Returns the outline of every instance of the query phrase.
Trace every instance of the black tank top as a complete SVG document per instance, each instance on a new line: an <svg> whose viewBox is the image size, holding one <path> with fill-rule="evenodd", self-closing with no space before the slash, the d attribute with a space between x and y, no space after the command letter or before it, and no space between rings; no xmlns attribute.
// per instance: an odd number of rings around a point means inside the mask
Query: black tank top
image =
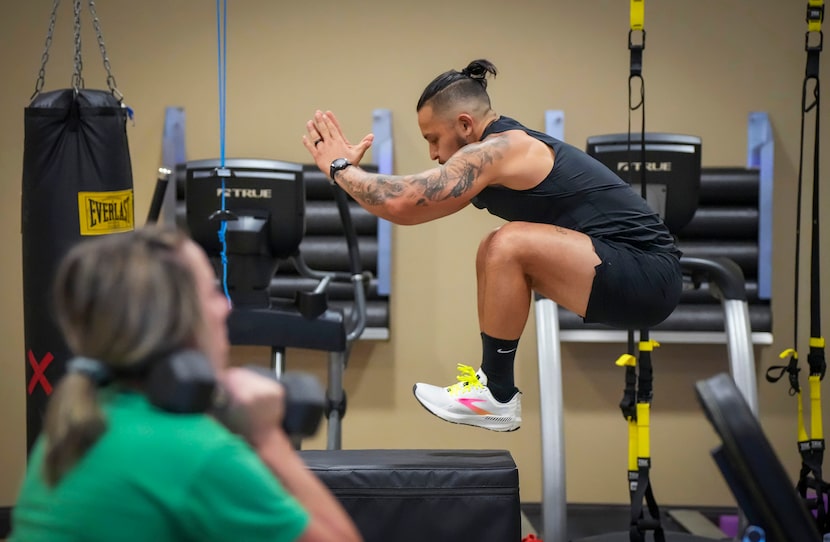
<svg viewBox="0 0 830 542"><path fill-rule="evenodd" d="M509 221L521 221L551 224L582 232L591 237L626 244L645 251L672 253L679 257L681 253L676 247L672 236L657 213L652 210L641 196L613 172L591 156L574 147L543 133L529 129L510 118L502 116L486 128L481 139L491 134L514 130L521 130L552 148L554 152L554 165L550 173L536 186L527 190L515 190L499 186L488 186L471 200L477 208L486 208L490 213Z"/></svg>

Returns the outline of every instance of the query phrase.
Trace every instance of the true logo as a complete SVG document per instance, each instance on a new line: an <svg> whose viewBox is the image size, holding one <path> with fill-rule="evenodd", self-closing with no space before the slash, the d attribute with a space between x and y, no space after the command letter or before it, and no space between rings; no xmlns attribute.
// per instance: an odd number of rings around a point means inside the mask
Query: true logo
<svg viewBox="0 0 830 542"><path fill-rule="evenodd" d="M224 192L225 198L236 198L259 199L272 199L272 189L235 188L225 188ZM217 188L216 194L217 198L222 196L222 188Z"/></svg>
<svg viewBox="0 0 830 542"><path fill-rule="evenodd" d="M646 171L659 172L672 172L672 162L646 162ZM641 167L641 162L628 162L622 161L617 163L617 171L640 171Z"/></svg>

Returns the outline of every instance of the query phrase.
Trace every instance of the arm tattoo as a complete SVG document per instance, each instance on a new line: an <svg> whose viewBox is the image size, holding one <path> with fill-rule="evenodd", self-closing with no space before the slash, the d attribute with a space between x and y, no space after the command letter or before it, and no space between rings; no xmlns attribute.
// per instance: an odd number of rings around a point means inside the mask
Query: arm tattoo
<svg viewBox="0 0 830 542"><path fill-rule="evenodd" d="M472 187L484 168L502 157L508 144L506 137L495 137L484 143L478 143L463 148L442 166L423 173L410 175L388 175L364 173L359 176L353 171L346 170L338 177L353 197L371 206L384 204L388 200L403 197L415 199L416 205L423 206L453 198L463 197Z"/></svg>

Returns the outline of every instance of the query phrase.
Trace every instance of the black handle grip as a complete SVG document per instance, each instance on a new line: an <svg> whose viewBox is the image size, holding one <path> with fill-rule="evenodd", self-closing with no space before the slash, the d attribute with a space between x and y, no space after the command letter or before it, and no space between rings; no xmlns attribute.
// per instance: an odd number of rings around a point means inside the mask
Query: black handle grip
<svg viewBox="0 0 830 542"><path fill-rule="evenodd" d="M325 392L317 378L308 373L298 372L286 372L279 378L271 371L262 367L254 366L247 366L246 369L251 370L261 375L278 381L283 385L285 393L285 413L283 421L283 429L289 436L308 437L312 436L317 432L325 410L326 402Z"/></svg>

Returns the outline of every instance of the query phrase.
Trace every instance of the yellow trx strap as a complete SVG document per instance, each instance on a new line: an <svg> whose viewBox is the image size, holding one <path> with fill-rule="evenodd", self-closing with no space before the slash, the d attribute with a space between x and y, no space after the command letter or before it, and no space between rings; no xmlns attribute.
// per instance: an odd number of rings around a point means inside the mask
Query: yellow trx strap
<svg viewBox="0 0 830 542"><path fill-rule="evenodd" d="M630 18L631 30L638 31L642 31L644 27L644 0L631 0L630 5Z"/></svg>
<svg viewBox="0 0 830 542"><path fill-rule="evenodd" d="M811 423L811 437L814 441L823 439L823 425L821 399L821 381L824 374L818 374L812 370L809 378L811 410L810 409ZM812 348L825 349L825 341L823 337L811 337L808 345Z"/></svg>
<svg viewBox="0 0 830 542"><path fill-rule="evenodd" d="M633 410L624 408L624 414L627 421L628 429L628 469L629 473L636 473L638 470L638 434L636 408ZM636 368L636 357L631 354L624 354L615 361L616 365L621 367ZM630 401L634 400L633 390L626 390L633 392L629 394ZM631 474L628 479L632 481Z"/></svg>
<svg viewBox="0 0 830 542"><path fill-rule="evenodd" d="M639 401L636 405L636 414L625 416L628 423L628 470L635 472L639 470L641 458L647 464L650 460L650 403ZM616 365L622 367L636 367L636 357L630 354L624 354L615 361ZM655 340L639 341L638 347L641 352L652 352L654 348L659 347L659 343Z"/></svg>
<svg viewBox="0 0 830 542"><path fill-rule="evenodd" d="M823 439L823 429L821 405L821 377L818 375L810 375L809 379L811 399L811 437L814 441Z"/></svg>
<svg viewBox="0 0 830 542"><path fill-rule="evenodd" d="M636 411L637 413L636 421L637 433L637 451L638 465L644 462L647 466L650 462L650 402L638 402ZM658 342L654 340L648 340L638 342L638 348L640 352L652 352L653 349L660 346Z"/></svg>
<svg viewBox="0 0 830 542"><path fill-rule="evenodd" d="M803 444L809 442L809 436L807 435L806 428L804 421L804 415L802 393L800 390L796 395L797 401L797 424L798 442Z"/></svg>
<svg viewBox="0 0 830 542"><path fill-rule="evenodd" d="M808 0L807 13L808 32L821 32L824 12L824 0ZM633 5L636 0L632 0L632 26L633 24Z"/></svg>
<svg viewBox="0 0 830 542"><path fill-rule="evenodd" d="M638 460L643 460L650 461L650 403L637 403L637 424L638 432L637 436L638 456Z"/></svg>
<svg viewBox="0 0 830 542"><path fill-rule="evenodd" d="M631 417L628 421L628 471L631 473L638 473L638 439L639 435L636 418Z"/></svg>
<svg viewBox="0 0 830 542"><path fill-rule="evenodd" d="M795 348L788 348L778 355L779 358L784 359L790 358L790 364L788 367L780 366L781 370L781 376L786 371L790 373L790 388L795 396L798 415L797 423L798 439L798 443L806 443L811 439L807 433L807 428L804 422L804 406L802 402L802 397L801 388L798 384L798 353ZM810 392L812 395L812 382L810 385Z"/></svg>
<svg viewBox="0 0 830 542"><path fill-rule="evenodd" d="M652 393L652 374L651 351L660 344L653 340L648 340L647 330L641 330L641 340L638 345L639 351L639 359L630 353L624 354L617 359L616 365L624 367L626 372L626 385L623 399L620 406L628 425L628 479L631 508L629 531L631 542L645 542L647 532L652 530L654 542L666 542L665 535L660 519L661 515L650 481L651 458L650 453L650 412ZM633 333L629 331L629 352L634 352Z"/></svg>
<svg viewBox="0 0 830 542"><path fill-rule="evenodd" d="M789 370L790 376L790 387L796 397L798 414L798 443L806 443L812 440L822 440L824 436L824 423L821 411L821 384L822 374L812 371L809 377L810 391L810 434L807 433L807 426L804 422L804 413L803 394L798 383L798 352L793 348L788 348L777 356L782 359L790 358L790 367L781 367L783 376L783 370ZM824 348L825 342L823 337L810 337L810 348ZM802 450L808 447L801 447Z"/></svg>

